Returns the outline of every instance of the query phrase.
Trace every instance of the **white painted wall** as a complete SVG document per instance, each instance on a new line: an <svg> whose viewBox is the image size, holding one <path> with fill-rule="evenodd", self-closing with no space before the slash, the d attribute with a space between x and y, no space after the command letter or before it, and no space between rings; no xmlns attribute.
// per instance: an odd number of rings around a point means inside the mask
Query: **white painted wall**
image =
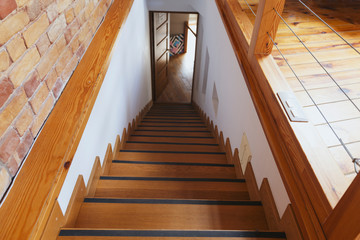
<svg viewBox="0 0 360 240"><path fill-rule="evenodd" d="M224 27L215 2L214 0L148 0L148 7L150 10L173 11L196 11L200 13L199 26L199 33L196 68L196 73L194 87L194 100L207 114L223 132L225 137L229 137L232 144L232 148L239 148L243 132L246 132L251 150L253 155L252 163L259 188L264 177L268 178L280 216L281 216L290 202L262 128L250 96L243 76ZM209 65L208 83L204 95L202 92L204 74L206 47L208 49L210 58ZM218 98L218 113L215 117L214 106L212 100L212 95L215 82Z"/></svg>
<svg viewBox="0 0 360 240"><path fill-rule="evenodd" d="M151 80L150 57L149 20L147 5L145 0L135 0L125 24L122 28L116 41L115 47L109 68L83 135L68 174L66 178L58 199L62 211L65 212L79 174L83 175L85 183L87 184L96 155L100 157L102 162L106 151L107 143L114 143L117 134L121 134L123 130L128 124L151 99Z"/></svg>

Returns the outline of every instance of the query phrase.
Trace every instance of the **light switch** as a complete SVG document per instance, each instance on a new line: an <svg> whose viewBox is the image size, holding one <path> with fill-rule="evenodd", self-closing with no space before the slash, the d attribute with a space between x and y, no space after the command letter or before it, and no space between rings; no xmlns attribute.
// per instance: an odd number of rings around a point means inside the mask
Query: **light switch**
<svg viewBox="0 0 360 240"><path fill-rule="evenodd" d="M290 121L297 122L308 122L304 112L303 111L301 106L298 102L296 97L293 92L278 92L277 94L290 120Z"/></svg>

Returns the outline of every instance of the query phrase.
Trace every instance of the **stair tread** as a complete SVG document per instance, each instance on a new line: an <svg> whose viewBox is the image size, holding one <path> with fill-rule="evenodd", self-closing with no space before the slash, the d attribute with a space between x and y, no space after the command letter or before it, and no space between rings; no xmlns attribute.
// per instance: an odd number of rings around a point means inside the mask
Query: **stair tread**
<svg viewBox="0 0 360 240"><path fill-rule="evenodd" d="M110 171L108 175L113 176L120 176L143 177L167 177L190 178L236 178L235 170L233 166L211 166L181 165L159 164L142 164L138 162L132 163L113 162L111 165Z"/></svg>
<svg viewBox="0 0 360 240"><path fill-rule="evenodd" d="M87 202L82 204L75 227L119 228L132 229L185 229L192 230L202 229L215 230L240 230L263 229L267 229L267 226L263 210L261 205L229 205L195 204L166 204L136 203L101 203Z"/></svg>
<svg viewBox="0 0 360 240"><path fill-rule="evenodd" d="M126 160L149 161L154 161L177 162L192 162L215 163L227 163L226 157L225 155L213 154L204 155L200 154L182 154L160 153L155 153L135 152L118 152L115 159L118 160Z"/></svg>
<svg viewBox="0 0 360 240"><path fill-rule="evenodd" d="M189 151L216 152L220 152L220 148L217 144L211 145L202 144L202 145L198 144L184 143L179 143L159 142L155 142L153 143L149 142L145 142L127 141L125 149L128 150L152 150L183 151Z"/></svg>
<svg viewBox="0 0 360 240"><path fill-rule="evenodd" d="M135 130L133 135L137 135L164 136L166 137L171 136L169 137L183 136L204 137L213 138L210 132L205 129L206 130L178 130L180 129L173 130L165 129L145 128L141 128L143 129L139 129ZM187 138L183 138L179 137L177 138L185 139Z"/></svg>
<svg viewBox="0 0 360 240"><path fill-rule="evenodd" d="M208 136L210 138L169 138L160 132L161 133L149 132L142 132L142 134L139 134L136 130L135 134L131 135L129 139L131 141L146 141L150 142L153 141L157 141L161 142L163 141L175 143L179 142L184 143L195 143L212 144L216 144L216 140L212 137ZM190 137L192 135L185 132L181 135L187 135L187 133ZM149 135L151 136L146 136Z"/></svg>
<svg viewBox="0 0 360 240"><path fill-rule="evenodd" d="M193 181L160 181L138 180L112 180L100 179L95 193L95 197L119 197L126 198L124 197L133 198L166 198L199 199L235 200L249 200L249 195L247 191L247 187L245 182L235 182Z"/></svg>
<svg viewBox="0 0 360 240"><path fill-rule="evenodd" d="M81 237L85 237L83 239L91 239L86 237L100 237L104 236L111 237L117 237L109 239L154 239L154 237L161 237L161 239L184 239L184 237L189 240L208 239L225 239L230 240L243 239L269 239L267 238L276 239L284 239L286 235L282 232L270 231L249 231L241 230L233 231L235 230L229 231L220 230L214 231L204 230L190 231L186 230L182 231L174 230L170 230L166 231L162 230L141 230L143 231L129 229L125 230L119 229L90 229L78 228L80 229L72 228L63 228L60 233L60 239L66 239L67 236L76 236L76 239L82 239ZM93 239L101 239L99 238L90 238Z"/></svg>
<svg viewBox="0 0 360 240"><path fill-rule="evenodd" d="M73 228L63 228L57 239L70 239L83 240L116 239L141 240L154 239L175 240L184 239L188 240L221 239L227 240L272 239L285 239L285 233L269 231L261 202L250 200L245 180L236 178L234 164L228 164L225 152L219 146L211 131L191 104L154 104L150 110L129 136L123 149L117 152L108 172L97 181L94 197L86 198L81 206Z"/></svg>

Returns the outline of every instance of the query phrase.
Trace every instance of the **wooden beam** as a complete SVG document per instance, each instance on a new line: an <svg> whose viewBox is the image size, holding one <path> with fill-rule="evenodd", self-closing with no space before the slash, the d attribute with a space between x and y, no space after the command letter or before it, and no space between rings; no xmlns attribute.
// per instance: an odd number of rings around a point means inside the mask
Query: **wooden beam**
<svg viewBox="0 0 360 240"><path fill-rule="evenodd" d="M259 3L255 21L254 28L249 49L249 56L253 56L255 54L263 54L267 55L271 53L273 47L273 43L271 39L272 38L275 42L275 39L280 19L281 18L277 15L276 11L281 15L284 7L285 0L260 0Z"/></svg>
<svg viewBox="0 0 360 240"><path fill-rule="evenodd" d="M0 220L1 224L0 239L39 239L44 229L66 176L91 112L110 62L113 46L121 27L126 20L134 0L114 0L105 18L72 76L44 126L16 179L7 197L0 208Z"/></svg>

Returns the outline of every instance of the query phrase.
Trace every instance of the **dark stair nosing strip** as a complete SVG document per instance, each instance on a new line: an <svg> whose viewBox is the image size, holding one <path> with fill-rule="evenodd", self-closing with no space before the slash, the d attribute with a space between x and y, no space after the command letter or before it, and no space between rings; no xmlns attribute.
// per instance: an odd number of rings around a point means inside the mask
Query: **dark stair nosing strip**
<svg viewBox="0 0 360 240"><path fill-rule="evenodd" d="M224 155L227 153L223 152L206 152L188 151L164 151L146 150L120 150L120 152L129 152L150 153L163 153L180 154L203 154L220 155Z"/></svg>
<svg viewBox="0 0 360 240"><path fill-rule="evenodd" d="M175 162L157 162L151 161L153 162L145 161L136 161L118 160L114 160L111 162L116 163L120 163L139 164L145 164L164 165L170 165L189 166L197 166L222 167L234 167L234 165L232 164L225 164L207 163L193 163Z"/></svg>
<svg viewBox="0 0 360 240"><path fill-rule="evenodd" d="M137 141L126 141L126 143L130 143L147 144L156 144L173 145L189 145L206 146L219 146L218 144L214 144L200 143L180 143L164 142L153 142Z"/></svg>
<svg viewBox="0 0 360 240"><path fill-rule="evenodd" d="M135 137L157 137L172 138L193 138L208 139L215 139L212 137L208 137L192 136L174 136L158 135L139 135L133 134L130 136Z"/></svg>
<svg viewBox="0 0 360 240"><path fill-rule="evenodd" d="M138 125L138 127L161 127L176 128L205 128L207 127L203 125L195 126L177 126L179 125L171 126L172 125L167 126L163 126L159 125L161 126L153 125Z"/></svg>
<svg viewBox="0 0 360 240"><path fill-rule="evenodd" d="M185 181L190 182L188 181L201 182L239 182L244 183L246 179L236 179L216 178L180 178L160 177L129 177L109 176L100 176L101 181L102 180L129 180L148 181Z"/></svg>
<svg viewBox="0 0 360 240"><path fill-rule="evenodd" d="M263 231L247 231L215 230L200 230L196 231L182 230L125 230L103 229L62 229L59 234L59 236L90 236L109 237L113 236L124 237L201 237L208 238L212 237L227 238L235 238L239 237L256 238L286 238L285 232Z"/></svg>
<svg viewBox="0 0 360 240"><path fill-rule="evenodd" d="M186 130L162 130L164 129L159 130L161 129L157 130L143 129L139 130L137 129L134 131L141 131L156 132L185 132L200 133L209 133L211 132L206 130L202 131L198 131Z"/></svg>
<svg viewBox="0 0 360 240"><path fill-rule="evenodd" d="M262 205L261 201L235 201L213 200L204 200L182 199L130 199L124 198L126 199L116 198L85 198L84 201L86 203L118 203L141 204L176 204L199 205L225 205L248 206L260 206Z"/></svg>

